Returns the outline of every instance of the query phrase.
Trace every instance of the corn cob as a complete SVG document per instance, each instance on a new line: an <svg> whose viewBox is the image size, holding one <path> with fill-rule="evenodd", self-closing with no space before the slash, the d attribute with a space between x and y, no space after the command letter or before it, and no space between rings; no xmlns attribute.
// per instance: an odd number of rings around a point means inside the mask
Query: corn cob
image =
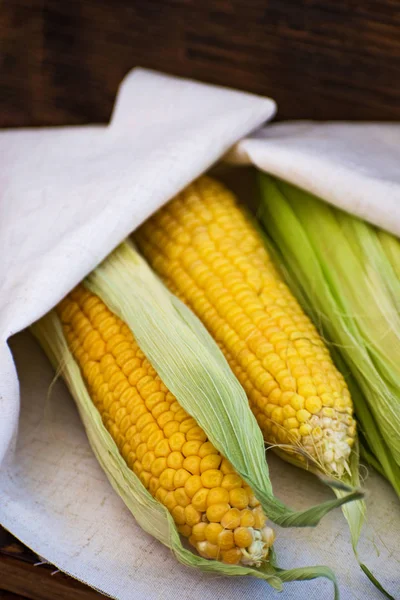
<svg viewBox="0 0 400 600"><path fill-rule="evenodd" d="M283 448L303 462L310 458L326 473L340 476L348 467L348 461L355 438L355 423L350 395L343 377L336 369L324 344L310 320L305 315L274 267L259 234L237 202L233 194L217 181L204 176L192 184L139 228L135 238L142 252L170 289L197 314L223 351L231 367L246 391L251 407L267 442Z"/></svg>
<svg viewBox="0 0 400 600"><path fill-rule="evenodd" d="M205 433L179 404L160 379L137 344L128 326L109 310L100 298L80 285L63 300L56 309L69 347L79 366L90 395L115 443L126 462L153 496L168 508L180 531L204 558L218 559L229 564L260 565L267 557L274 540L274 532L266 524L266 516L251 490L210 442Z"/></svg>

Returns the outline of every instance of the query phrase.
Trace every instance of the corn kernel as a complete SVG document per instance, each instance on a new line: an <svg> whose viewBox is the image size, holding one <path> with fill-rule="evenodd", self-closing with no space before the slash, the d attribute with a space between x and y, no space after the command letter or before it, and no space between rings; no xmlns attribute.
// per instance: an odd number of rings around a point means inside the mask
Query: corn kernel
<svg viewBox="0 0 400 600"><path fill-rule="evenodd" d="M201 477L198 475L190 475L190 473L184 484L185 490L188 496L192 498L203 486L202 484ZM185 473L189 473L186 470Z"/></svg>
<svg viewBox="0 0 400 600"><path fill-rule="evenodd" d="M156 499L160 502L165 505L165 499L168 493L169 493L168 490L165 489L161 487L159 487L156 493Z"/></svg>
<svg viewBox="0 0 400 600"><path fill-rule="evenodd" d="M206 488L200 488L194 495L192 499L192 503L193 505L198 511L205 512L207 508L207 499L209 492L210 491Z"/></svg>
<svg viewBox="0 0 400 600"><path fill-rule="evenodd" d="M274 388L270 393L268 397L268 402L275 405L279 405L281 396L282 396L282 392L280 388Z"/></svg>
<svg viewBox="0 0 400 600"><path fill-rule="evenodd" d="M253 515L253 511L249 509L243 509L241 512L241 516L240 523L241 527L253 527L255 522L255 519Z"/></svg>
<svg viewBox="0 0 400 600"><path fill-rule="evenodd" d="M207 523L203 522L199 522L192 527L191 533L193 537L196 541L204 541L206 538L206 533Z"/></svg>
<svg viewBox="0 0 400 600"><path fill-rule="evenodd" d="M185 508L179 505L177 505L172 509L171 513L174 520L177 525L182 525L186 523Z"/></svg>
<svg viewBox="0 0 400 600"><path fill-rule="evenodd" d="M168 411L170 406L168 402L164 401L159 403L153 408L152 412L153 418L157 419L164 413Z"/></svg>
<svg viewBox="0 0 400 600"><path fill-rule="evenodd" d="M159 457L161 458L156 458L153 462L151 466L151 471L152 475L156 477L160 477L161 473L165 470L167 466L167 462L165 458L163 457Z"/></svg>
<svg viewBox="0 0 400 600"><path fill-rule="evenodd" d="M146 398L145 403L146 407L151 411L152 411L153 416L155 416L153 411L157 408L156 407L164 402L164 395L161 391L157 391L152 394ZM140 362L139 359L135 358L130 361L132 363L135 361Z"/></svg>
<svg viewBox="0 0 400 600"><path fill-rule="evenodd" d="M203 458L211 454L218 454L218 450L215 448L211 442L207 441L202 444L199 449L198 454L200 458Z"/></svg>
<svg viewBox="0 0 400 600"><path fill-rule="evenodd" d="M224 563L229 564L237 564L241 561L242 555L241 551L237 548L230 548L232 549L226 550L221 552L221 559Z"/></svg>
<svg viewBox="0 0 400 600"><path fill-rule="evenodd" d="M239 526L234 531L234 540L236 545L240 548L247 548L253 541L253 536L250 529L247 527Z"/></svg>
<svg viewBox="0 0 400 600"><path fill-rule="evenodd" d="M169 490L173 490L174 488L174 477L176 472L175 470L171 468L166 468L161 474L159 478L160 479L160 483L165 489Z"/></svg>
<svg viewBox="0 0 400 600"><path fill-rule="evenodd" d="M234 536L232 531L227 530L223 530L218 536L217 546L222 550L228 550L234 547Z"/></svg>
<svg viewBox="0 0 400 600"><path fill-rule="evenodd" d="M221 487L224 488L229 491L233 489L238 488L242 486L242 481L239 475L238 475L234 473L229 473L231 474L224 475L222 482Z"/></svg>
<svg viewBox="0 0 400 600"><path fill-rule="evenodd" d="M207 519L211 522L220 522L223 516L230 508L229 504L225 503L220 503L218 504L214 504L208 507L206 513Z"/></svg>
<svg viewBox="0 0 400 600"><path fill-rule="evenodd" d="M322 412L323 416L327 417L332 418L335 416L335 412L333 408L329 407L326 407L322 409Z"/></svg>
<svg viewBox="0 0 400 600"><path fill-rule="evenodd" d="M219 454L210 454L201 459L200 468L200 472L203 473L206 471L213 469L217 470L221 464L222 458Z"/></svg>
<svg viewBox="0 0 400 600"><path fill-rule="evenodd" d="M162 439L156 446L154 450L155 452L156 457L167 457L170 453L170 448L168 440L164 439Z"/></svg>
<svg viewBox="0 0 400 600"><path fill-rule="evenodd" d="M218 487L216 488L210 489L208 494L207 501L207 506L223 502L228 503L229 501L229 492L225 489L222 487Z"/></svg>
<svg viewBox="0 0 400 600"><path fill-rule="evenodd" d="M186 521L187 524L192 527L200 522L201 518L201 514L193 505L192 503L184 508Z"/></svg>
<svg viewBox="0 0 400 600"><path fill-rule="evenodd" d="M187 494L186 493L183 487L176 489L174 493L175 495L175 499L178 505L182 507L186 507L190 504L191 500Z"/></svg>
<svg viewBox="0 0 400 600"><path fill-rule="evenodd" d="M156 477L152 476L150 479L149 486L149 490L153 497L154 497L159 487L159 479Z"/></svg>
<svg viewBox="0 0 400 600"><path fill-rule="evenodd" d="M197 549L199 553L203 556L207 558L214 559L218 559L220 555L220 551L218 547L215 545L207 541L197 542Z"/></svg>
<svg viewBox="0 0 400 600"><path fill-rule="evenodd" d="M142 378L147 375L146 374L146 370L142 368L140 368L135 370L129 375L128 380L130 385L134 388L136 388L137 384L140 380Z"/></svg>
<svg viewBox="0 0 400 600"><path fill-rule="evenodd" d="M240 511L236 508L231 508L231 509L227 511L224 515L221 520L221 525L226 529L232 530L237 528L240 524L240 516L241 518Z"/></svg>
<svg viewBox="0 0 400 600"><path fill-rule="evenodd" d="M147 488L149 487L150 479L151 479L151 475L149 472L143 471L142 471L139 476L139 478L143 485Z"/></svg>
<svg viewBox="0 0 400 600"><path fill-rule="evenodd" d="M144 454L144 455L142 459L142 466L145 471L149 471L150 473L151 467L152 465L155 460L155 456L154 452L149 451Z"/></svg>
<svg viewBox="0 0 400 600"><path fill-rule="evenodd" d="M299 424L299 423L296 418L289 418L283 421L285 422L283 423L286 430L290 430L298 428ZM285 437L285 433L283 430L282 435L283 433L283 437Z"/></svg>
<svg viewBox="0 0 400 600"><path fill-rule="evenodd" d="M185 457L192 456L198 456L201 445L202 447L202 442L197 440L192 440L183 444L182 449L182 453Z"/></svg>
<svg viewBox="0 0 400 600"><path fill-rule="evenodd" d="M195 475L199 475L200 473L200 464L201 460L199 456L190 456L186 458L185 457L183 464L183 468L184 468L192 474Z"/></svg>
<svg viewBox="0 0 400 600"><path fill-rule="evenodd" d="M283 408L283 415L285 419L296 416L296 412L294 408L290 405L285 405Z"/></svg>
<svg viewBox="0 0 400 600"><path fill-rule="evenodd" d="M217 544L218 542L218 538L219 534L223 531L223 528L221 524L216 522L213 522L206 524L205 532L205 536L206 540L213 544Z"/></svg>
<svg viewBox="0 0 400 600"><path fill-rule="evenodd" d="M174 421L174 413L171 411L165 411L157 420L157 422L161 429L165 429L163 428L170 423L176 423L176 421Z"/></svg>
<svg viewBox="0 0 400 600"><path fill-rule="evenodd" d="M188 525L186 524L182 524L184 525L179 525L177 528L180 534L188 538L193 537L193 540L197 541L195 536L191 536L192 530L192 528Z"/></svg>
<svg viewBox="0 0 400 600"><path fill-rule="evenodd" d="M186 433L186 437L188 441L195 441L193 440L199 441L203 443L207 440L207 436L203 430L197 425L193 427Z"/></svg>
<svg viewBox="0 0 400 600"><path fill-rule="evenodd" d="M123 392L120 398L120 400L123 405L127 405L129 401L130 400L134 399L138 400L141 405L143 401L140 397L136 390L130 387L128 389Z"/></svg>
<svg viewBox="0 0 400 600"><path fill-rule="evenodd" d="M247 492L242 488L235 488L230 491L230 502L231 506L239 509L243 509L247 507L249 498Z"/></svg>
<svg viewBox="0 0 400 600"><path fill-rule="evenodd" d="M290 440L291 443L296 444L300 441L301 437L299 427L292 427L288 432L288 436ZM299 425L299 423L296 424Z"/></svg>
<svg viewBox="0 0 400 600"><path fill-rule="evenodd" d="M184 434L178 431L178 432L173 433L169 438L169 444L172 451L181 451L182 448L185 443L186 439ZM165 436L166 434L164 430Z"/></svg>
<svg viewBox="0 0 400 600"><path fill-rule="evenodd" d="M311 417L311 413L308 410L302 409L298 411L297 410L296 416L299 423L303 423L307 422L310 418Z"/></svg>
<svg viewBox="0 0 400 600"><path fill-rule="evenodd" d="M136 452L138 460L141 461L146 453L147 451L147 446L144 442L137 447Z"/></svg>
<svg viewBox="0 0 400 600"><path fill-rule="evenodd" d="M174 479L174 489L178 488L183 487L185 486L187 481L191 476L189 472L184 469L179 469L175 472ZM156 459L159 460L166 460L164 459Z"/></svg>
<svg viewBox="0 0 400 600"><path fill-rule="evenodd" d="M257 529L262 529L265 525L266 521L266 517L261 507L256 507L253 512L254 517L255 521L254 527Z"/></svg>
<svg viewBox="0 0 400 600"><path fill-rule="evenodd" d="M302 437L307 436L311 433L312 429L312 427L308 424L302 424L299 429L300 434Z"/></svg>
<svg viewBox="0 0 400 600"><path fill-rule="evenodd" d="M311 434L314 440L320 439L323 435L323 433L321 427L318 426L318 427L313 428Z"/></svg>
<svg viewBox="0 0 400 600"><path fill-rule="evenodd" d="M197 425L196 424L193 418L185 418L181 423L180 427L180 431L185 434L193 427ZM175 419L177 416L176 414L176 416Z"/></svg>
<svg viewBox="0 0 400 600"><path fill-rule="evenodd" d="M223 459L221 464L220 467L221 472L225 475L229 474L233 474L236 472L230 462L226 459Z"/></svg>
<svg viewBox="0 0 400 600"><path fill-rule="evenodd" d="M209 488L221 487L222 482L223 478L223 475L220 470L214 469L210 469L202 473L201 476L202 483L204 487Z"/></svg>
<svg viewBox="0 0 400 600"><path fill-rule="evenodd" d="M175 470L182 468L184 459L182 454L179 452L171 452L168 457L167 460L167 466Z"/></svg>
<svg viewBox="0 0 400 600"><path fill-rule="evenodd" d="M171 450L173 450L170 439L172 435L173 435L178 432L179 432L179 424L178 422L174 420L169 420L163 428L164 434L167 439L169 439Z"/></svg>
<svg viewBox="0 0 400 600"><path fill-rule="evenodd" d="M312 414L316 414L320 412L322 405L321 399L317 396L310 396L306 398L305 402L305 406L308 411Z"/></svg>
<svg viewBox="0 0 400 600"><path fill-rule="evenodd" d="M168 491L164 498L163 503L168 509L171 512L177 505L177 501L176 503L174 492L170 491Z"/></svg>
<svg viewBox="0 0 400 600"><path fill-rule="evenodd" d="M276 423L280 423L279 424L283 423L283 411L281 407L277 407L272 411L271 415L271 419Z"/></svg>

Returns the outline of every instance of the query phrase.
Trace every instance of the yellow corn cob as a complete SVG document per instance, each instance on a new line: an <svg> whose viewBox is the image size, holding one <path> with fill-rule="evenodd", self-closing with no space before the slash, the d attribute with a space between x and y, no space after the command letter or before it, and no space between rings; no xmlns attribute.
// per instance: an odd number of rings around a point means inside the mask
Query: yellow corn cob
<svg viewBox="0 0 400 600"><path fill-rule="evenodd" d="M325 346L312 323L306 316L274 268L260 236L236 201L235 196L220 183L208 177L201 177L148 220L137 232L136 239L142 252L170 289L197 314L217 342L247 393L251 407L268 443L295 447L314 459L325 472L341 475L345 469L355 437L355 426L351 398L343 377L336 369Z"/></svg>
<svg viewBox="0 0 400 600"><path fill-rule="evenodd" d="M203 557L217 559L233 564L259 565L267 556L274 539L274 531L265 525L266 517L251 490L209 441L205 433L183 409L162 382L138 346L128 326L109 310L100 298L79 285L56 308L69 347L80 368L90 395L102 418L104 424L116 443L122 456L152 495L168 508L181 532Z"/></svg>

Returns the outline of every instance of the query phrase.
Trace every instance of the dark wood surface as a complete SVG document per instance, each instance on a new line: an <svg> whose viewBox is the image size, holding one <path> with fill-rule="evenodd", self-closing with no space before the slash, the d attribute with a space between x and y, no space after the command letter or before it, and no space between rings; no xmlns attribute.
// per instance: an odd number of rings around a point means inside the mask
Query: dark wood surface
<svg viewBox="0 0 400 600"><path fill-rule="evenodd" d="M139 65L273 96L279 103L279 118L355 119L399 120L400 114L400 0L67 0L3 0L0 4L0 126L74 124L108 121L119 82L132 67Z"/></svg>
<svg viewBox="0 0 400 600"><path fill-rule="evenodd" d="M46 564L39 564L42 560L0 527L0 600L101 600L105 597L88 587L58 571L54 566Z"/></svg>

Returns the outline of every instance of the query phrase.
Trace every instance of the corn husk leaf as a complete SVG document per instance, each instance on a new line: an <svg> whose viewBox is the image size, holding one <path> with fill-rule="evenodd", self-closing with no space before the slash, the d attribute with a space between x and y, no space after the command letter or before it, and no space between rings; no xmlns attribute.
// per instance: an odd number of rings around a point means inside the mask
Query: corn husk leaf
<svg viewBox="0 0 400 600"><path fill-rule="evenodd" d="M230 370L218 347L200 323L185 306L169 293L130 244L124 243L83 282L130 326L139 344L164 382L188 413L193 416L222 454L228 458L242 476L254 489L270 518L284 525L315 525L328 510L352 499L360 497L360 492L355 491L341 498L301 512L292 511L283 505L273 494L264 453L264 445L261 433L249 408L245 393ZM335 576L329 568L320 566L285 570L276 567L274 555L259 568L225 564L204 559L183 546L174 522L168 510L150 495L139 479L127 466L102 422L101 417L90 398L78 366L68 348L58 316L52 311L32 326L32 330L55 367L62 373L76 402L90 442L95 454L112 485L144 530L172 549L178 560L184 564L224 575L251 575L265 580L274 588L281 589L284 581L327 577L334 583L336 599L338 594Z"/></svg>
<svg viewBox="0 0 400 600"><path fill-rule="evenodd" d="M266 245L274 257L292 291L321 333L330 343L331 355L348 382L363 443L362 450L378 463L398 494L400 490L400 471L395 459L400 448L399 428L400 404L398 400L400 389L400 374L398 361L395 357L400 355L400 326L398 310L395 305L398 287L398 279L379 240L378 231L373 227L323 202L310 194L280 180L260 174L262 197L259 209L259 217L267 234ZM357 546L365 513L364 502L358 502L342 507L350 528L354 552L357 557ZM358 453L357 449L352 453L349 477L344 478L345 483L359 484ZM393 255L397 246L389 234L382 234L389 254ZM360 564L363 570L380 591L390 598L364 564Z"/></svg>
<svg viewBox="0 0 400 600"><path fill-rule="evenodd" d="M376 231L383 250L390 265L393 270L393 274L397 279L396 281L391 277L392 284L394 292L394 297L393 299L399 311L400 311L400 243L398 239L392 235L382 230L378 229Z"/></svg>
<svg viewBox="0 0 400 600"><path fill-rule="evenodd" d="M345 377L354 405L358 428L358 442L351 456L350 465L350 475L344 478L345 482L356 487L359 483L359 455L389 481L400 498L400 468L395 461L386 442L378 430L371 411L357 382L346 363L339 349L330 338L328 332L321 325L319 309L314 310L313 299L306 294L306 288L302 286L302 273L292 259L289 253L282 255L280 242L277 237L273 239L265 235L265 231L260 230L266 246L285 280L301 305L317 326L330 347L330 353L336 365ZM357 544L365 511L364 502L360 501L342 509L346 517L349 511L353 514L353 518L349 523L351 529L353 549ZM304 467L304 463L296 462L297 466ZM279 453L282 458L289 460L283 453ZM290 217L290 213L285 212L285 218ZM356 521L355 514L358 510L359 514ZM391 238L388 233L380 232ZM265 229L271 226L271 222Z"/></svg>
<svg viewBox="0 0 400 600"><path fill-rule="evenodd" d="M291 288L320 331L331 342L331 348L346 366L342 370L350 386L360 429L371 452L381 464L387 478L399 494L399 473L397 457L400 446L400 362L400 317L395 302L399 302L399 280L379 240L384 239L387 246L400 255L400 242L391 236L323 202L298 188L263 175L261 177L263 196L260 214L264 226L283 273Z"/></svg>
<svg viewBox="0 0 400 600"><path fill-rule="evenodd" d="M278 590L282 589L282 582L271 564L260 570L234 565L225 565L216 561L210 561L198 556L183 546L172 517L167 509L150 495L137 476L129 468L120 454L114 441L102 423L101 417L90 397L78 366L69 350L64 337L61 323L55 311L52 311L32 326L32 330L56 369L60 370L75 400L91 446L98 461L105 472L112 486L143 529L166 546L172 549L180 562L186 565L197 567L205 571L216 572L223 575L252 575L266 580L270 585Z"/></svg>
<svg viewBox="0 0 400 600"><path fill-rule="evenodd" d="M176 397L180 404L196 421L219 451L230 461L237 471L252 488L270 519L282 526L314 526L329 511L345 502L362 497L362 492L354 490L341 500L329 501L302 511L291 510L274 496L265 458L263 436L249 407L245 392L233 375L225 357L199 320L184 304L168 291L136 251L131 243L125 242L84 281L93 293L98 294L114 313L129 325L139 345L165 384Z"/></svg>

